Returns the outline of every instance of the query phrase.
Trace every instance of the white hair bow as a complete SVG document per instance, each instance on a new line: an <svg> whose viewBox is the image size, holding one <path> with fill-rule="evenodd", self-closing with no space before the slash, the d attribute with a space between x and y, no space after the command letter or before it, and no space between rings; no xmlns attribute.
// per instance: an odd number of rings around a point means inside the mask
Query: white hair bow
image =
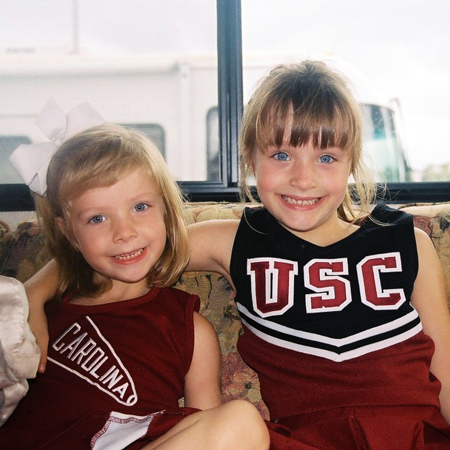
<svg viewBox="0 0 450 450"><path fill-rule="evenodd" d="M25 184L29 185L30 189L34 192L40 195L44 195L47 189L46 179L48 167L52 157L61 144L76 134L89 128L105 123L104 119L100 115L89 103L83 103L69 111L66 115L53 99L50 99L41 112L36 120L38 126L51 142L37 144L21 145L14 151L10 157L10 162Z"/></svg>

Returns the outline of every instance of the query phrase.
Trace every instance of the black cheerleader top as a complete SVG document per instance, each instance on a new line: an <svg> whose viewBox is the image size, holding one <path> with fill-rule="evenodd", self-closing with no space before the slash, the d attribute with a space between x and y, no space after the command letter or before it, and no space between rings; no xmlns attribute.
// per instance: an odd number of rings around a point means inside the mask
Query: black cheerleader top
<svg viewBox="0 0 450 450"><path fill-rule="evenodd" d="M324 248L308 242L288 231L264 208L247 208L242 217L233 246L230 271L237 292L236 301L245 331L238 341L238 350L243 358L259 375L262 395L274 418L278 418L333 408L360 405L401 405L424 404L439 407L438 397L440 384L428 371L434 348L432 340L424 334L418 313L409 302L418 270L418 258L412 216L380 204L374 208L370 218L365 218L354 233Z"/></svg>
<svg viewBox="0 0 450 450"><path fill-rule="evenodd" d="M231 275L238 294L236 300L243 322L262 339L285 348L338 361L349 359L402 341L422 330L418 314L409 301L418 269L417 252L411 216L385 206L377 206L372 213L373 220L366 218L357 231L342 240L325 247L319 247L294 235L283 227L264 209L247 208L239 226L232 254Z"/></svg>

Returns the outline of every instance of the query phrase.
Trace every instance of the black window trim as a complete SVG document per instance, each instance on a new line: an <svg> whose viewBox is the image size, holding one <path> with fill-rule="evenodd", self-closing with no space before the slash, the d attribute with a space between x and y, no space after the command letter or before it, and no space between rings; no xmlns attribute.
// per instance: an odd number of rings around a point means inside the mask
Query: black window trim
<svg viewBox="0 0 450 450"><path fill-rule="evenodd" d="M218 105L219 127L219 149L222 163L221 168L221 182L206 181L202 182L183 182L179 183L188 200L193 201L239 201L239 166L238 143L243 107L242 64L241 13L241 0L217 0L217 43L218 65Z"/></svg>
<svg viewBox="0 0 450 450"><path fill-rule="evenodd" d="M241 16L241 0L217 0L217 34L218 68L219 139L222 162L222 181L179 182L187 200L192 201L239 201L239 190L238 186L239 170L238 139L243 107ZM387 183L384 199L391 203L405 203L438 202L450 201L450 182L408 182L404 183ZM25 211L34 210L34 205L27 186L19 184L0 184L0 211Z"/></svg>

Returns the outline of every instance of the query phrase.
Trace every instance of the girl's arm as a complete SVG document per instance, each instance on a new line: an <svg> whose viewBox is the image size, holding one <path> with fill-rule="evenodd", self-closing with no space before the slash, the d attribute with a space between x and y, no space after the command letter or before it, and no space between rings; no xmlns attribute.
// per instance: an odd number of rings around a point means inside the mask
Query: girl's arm
<svg viewBox="0 0 450 450"><path fill-rule="evenodd" d="M419 269L411 299L413 305L419 313L425 334L433 339L435 346L435 352L431 362L430 370L440 381L442 385L440 395L441 411L446 420L450 425L450 316L447 303L444 274L434 247L429 237L423 231L416 229L415 231L419 260Z"/></svg>
<svg viewBox="0 0 450 450"><path fill-rule="evenodd" d="M45 303L54 297L56 293L58 285L58 278L59 274L57 265L55 261L51 261L26 282L24 283L29 301L29 324L39 346L41 351L41 355L38 372L43 373L46 367L48 343L48 330L47 321L44 309Z"/></svg>
<svg viewBox="0 0 450 450"><path fill-rule="evenodd" d="M188 227L191 250L191 254L187 270L213 271L223 274L231 283L230 272L230 267L231 255L235 237L239 224L238 220L225 219L227 220L209 220L193 224Z"/></svg>
<svg viewBox="0 0 450 450"><path fill-rule="evenodd" d="M194 315L194 333L195 339L193 356L190 368L185 377L185 406L197 408L203 410L213 408L221 404L221 352L217 335L213 327L207 319L195 312Z"/></svg>

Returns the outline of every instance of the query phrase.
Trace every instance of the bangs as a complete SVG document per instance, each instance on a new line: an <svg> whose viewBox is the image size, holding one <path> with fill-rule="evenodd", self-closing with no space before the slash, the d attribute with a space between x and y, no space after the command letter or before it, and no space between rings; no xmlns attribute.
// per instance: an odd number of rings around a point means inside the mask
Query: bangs
<svg viewBox="0 0 450 450"><path fill-rule="evenodd" d="M75 139L63 148L61 153L55 153L49 171L49 191L56 194L57 198L53 199L52 203L56 205L60 204L69 205L72 199L81 195L88 190L93 189L112 186L125 176L136 170L142 170L152 177L158 166L157 158L140 142L125 136L108 135L106 138L101 134L96 141L92 142L96 136L88 134L82 138ZM155 178L155 183L158 189L162 188ZM90 138L91 142L87 142Z"/></svg>
<svg viewBox="0 0 450 450"><path fill-rule="evenodd" d="M68 200L78 196L91 189L107 187L111 186L115 184L124 177L136 170L140 169L144 170L147 166L144 161L134 156L133 158L127 156L120 158L110 158L100 159L92 164L92 160L78 166L77 168L73 167L66 172L65 176L61 180L59 198Z"/></svg>
<svg viewBox="0 0 450 450"><path fill-rule="evenodd" d="M271 147L279 148L283 145L298 147L311 143L316 148L324 149L334 147L345 149L351 148L355 145L354 138L356 125L352 117L343 106L338 104L330 98L323 98L322 101L299 99L285 98L266 104L257 121L256 132L256 145L261 151Z"/></svg>

